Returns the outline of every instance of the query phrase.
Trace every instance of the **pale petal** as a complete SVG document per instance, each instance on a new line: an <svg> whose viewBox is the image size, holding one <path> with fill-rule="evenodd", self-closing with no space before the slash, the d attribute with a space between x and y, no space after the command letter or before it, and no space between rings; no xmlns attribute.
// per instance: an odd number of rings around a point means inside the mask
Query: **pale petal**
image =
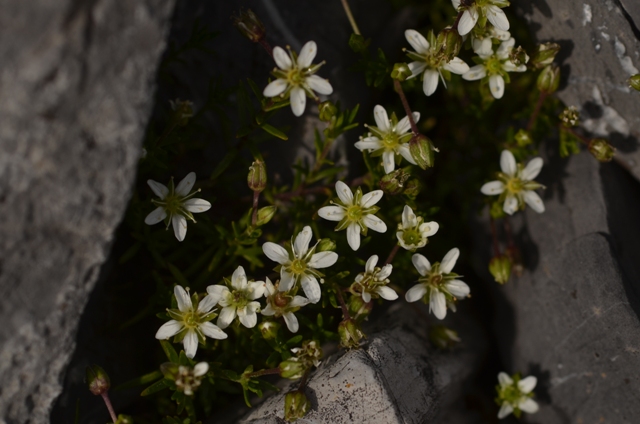
<svg viewBox="0 0 640 424"><path fill-rule="evenodd" d="M415 77L421 74L425 70L427 66L426 62L419 61L415 61L408 64L410 70L411 70L412 74L408 79Z"/></svg>
<svg viewBox="0 0 640 424"><path fill-rule="evenodd" d="M498 380L501 387L508 386L514 383L512 379L508 374L504 372L500 372L498 375Z"/></svg>
<svg viewBox="0 0 640 424"><path fill-rule="evenodd" d="M191 299L188 293L182 286L176 285L174 288L174 296L176 297L178 308L181 312L186 312L191 310L193 306Z"/></svg>
<svg viewBox="0 0 640 424"><path fill-rule="evenodd" d="M288 307L292 308L305 306L306 305L310 303L308 299L304 297L300 296L294 296L294 298L289 303Z"/></svg>
<svg viewBox="0 0 640 424"><path fill-rule="evenodd" d="M365 265L365 272L369 273L373 273L375 269L375 267L379 259L377 255L372 255L367 261Z"/></svg>
<svg viewBox="0 0 640 424"><path fill-rule="evenodd" d="M454 296L461 299L467 297L470 292L469 286L465 283L459 280L451 280L445 284L446 289Z"/></svg>
<svg viewBox="0 0 640 424"><path fill-rule="evenodd" d="M261 314L267 316L271 316L275 315L276 311L270 303L266 305L266 307L261 310Z"/></svg>
<svg viewBox="0 0 640 424"><path fill-rule="evenodd" d="M147 182L150 187L155 194L161 199L164 199L169 192L169 189L164 185L153 180L149 179Z"/></svg>
<svg viewBox="0 0 640 424"><path fill-rule="evenodd" d="M209 368L209 364L205 362L200 362L194 366L194 376L199 377L203 376L208 373Z"/></svg>
<svg viewBox="0 0 640 424"><path fill-rule="evenodd" d="M365 291L363 291L361 296L362 298L365 303L369 303L371 300L371 294Z"/></svg>
<svg viewBox="0 0 640 424"><path fill-rule="evenodd" d="M439 225L436 221L432 221L421 225L420 230L422 234L422 236L426 237L430 237L437 233L439 229ZM426 228L422 227L426 226Z"/></svg>
<svg viewBox="0 0 640 424"><path fill-rule="evenodd" d="M199 328L204 335L210 338L217 339L225 339L229 336L224 332L217 326L210 322L204 322L199 325Z"/></svg>
<svg viewBox="0 0 640 424"><path fill-rule="evenodd" d="M459 248L453 248L445 255L442 261L440 266L440 270L442 274L447 274L451 273L455 265L460 254Z"/></svg>
<svg viewBox="0 0 640 424"><path fill-rule="evenodd" d="M461 3L461 0L452 0L453 7L457 10Z"/></svg>
<svg viewBox="0 0 640 424"><path fill-rule="evenodd" d="M380 281L382 281L389 277L392 272L393 268L394 267L390 264L386 264L388 265L384 265L378 273L376 278Z"/></svg>
<svg viewBox="0 0 640 424"><path fill-rule="evenodd" d="M372 151L377 150L383 147L382 142L378 138L374 137L368 137L357 142L353 145L361 151L367 150Z"/></svg>
<svg viewBox="0 0 640 424"><path fill-rule="evenodd" d="M501 194L504 190L504 186L503 182L496 180L484 184L481 188L481 192L486 195L496 195Z"/></svg>
<svg viewBox="0 0 640 424"><path fill-rule="evenodd" d="M405 295L405 300L408 302L414 302L419 300L423 298L427 291L427 289L424 284L417 284L408 290Z"/></svg>
<svg viewBox="0 0 640 424"><path fill-rule="evenodd" d="M294 115L298 117L303 114L306 106L306 95L303 89L299 87L296 87L291 90L290 95L290 102L292 111Z"/></svg>
<svg viewBox="0 0 640 424"><path fill-rule="evenodd" d="M417 218L411 207L407 205L405 205L402 215L402 225L404 229L405 229L416 226L417 224Z"/></svg>
<svg viewBox="0 0 640 424"><path fill-rule="evenodd" d="M218 327L224 329L229 326L236 316L236 306L227 306L222 309L218 318L217 323Z"/></svg>
<svg viewBox="0 0 640 424"><path fill-rule="evenodd" d="M381 219L374 215L369 214L362 217L362 221L366 227L370 229L380 233L384 233L387 231L387 227L385 223Z"/></svg>
<svg viewBox="0 0 640 424"><path fill-rule="evenodd" d="M441 320L445 318L447 313L446 304L446 299L444 294L434 289L431 293L429 305L430 307L430 311L432 311L435 317Z"/></svg>
<svg viewBox="0 0 640 424"><path fill-rule="evenodd" d="M511 38L507 40L502 42L496 51L496 56L501 59L507 59L509 55L515 44L515 38Z"/></svg>
<svg viewBox="0 0 640 424"><path fill-rule="evenodd" d="M412 262L414 266L421 276L427 276L431 269L431 265L427 258L420 254L414 254L412 257Z"/></svg>
<svg viewBox="0 0 640 424"><path fill-rule="evenodd" d="M272 81L267 85L263 91L263 95L266 97L273 97L278 96L284 92L288 86L288 81L279 78L273 81Z"/></svg>
<svg viewBox="0 0 640 424"><path fill-rule="evenodd" d="M505 31L509 30L510 26L509 22L503 10L494 5L489 5L485 7L485 13L487 18L496 29L500 30Z"/></svg>
<svg viewBox="0 0 640 424"><path fill-rule="evenodd" d="M234 289L239 290L244 290L247 286L247 279L245 271L242 266L238 266L232 275L231 280L231 284Z"/></svg>
<svg viewBox="0 0 640 424"><path fill-rule="evenodd" d="M153 225L158 223L162 221L166 218L167 214L164 208L162 207L158 207L146 216L144 223L148 225Z"/></svg>
<svg viewBox="0 0 640 424"><path fill-rule="evenodd" d="M172 223L174 234L178 241L183 241L186 235L187 229L187 222L185 216L175 214L172 218Z"/></svg>
<svg viewBox="0 0 640 424"><path fill-rule="evenodd" d="M396 126L395 129L396 134L403 134L411 129L411 125L408 116L406 116L400 120ZM418 122L420 118L420 113L418 112L412 112L412 117L413 115L414 122Z"/></svg>
<svg viewBox="0 0 640 424"><path fill-rule="evenodd" d="M433 94L437 88L439 80L439 73L435 70L429 69L424 72L423 86L423 90L425 95L429 96Z"/></svg>
<svg viewBox="0 0 640 424"><path fill-rule="evenodd" d="M190 212L195 213L201 213L206 211L211 208L211 203L203 199L197 198L193 198L187 200L183 202L183 206Z"/></svg>
<svg viewBox="0 0 640 424"><path fill-rule="evenodd" d="M283 316L284 320L290 332L295 333L297 332L299 328L299 324L297 319L295 315L291 312L287 312L283 314Z"/></svg>
<svg viewBox="0 0 640 424"><path fill-rule="evenodd" d="M341 181L337 181L335 185L336 192L341 202L347 205L353 205L353 194L351 190L345 183Z"/></svg>
<svg viewBox="0 0 640 424"><path fill-rule="evenodd" d="M282 267L281 274L281 278L280 283L278 287L280 292L285 292L290 290L294 285L296 281L296 279L295 275L289 272L288 272L283 268Z"/></svg>
<svg viewBox="0 0 640 424"><path fill-rule="evenodd" d="M395 300L398 298L398 294L392 289L390 287L384 286L380 286L376 288L376 290L377 294L384 299L390 301Z"/></svg>
<svg viewBox="0 0 640 424"><path fill-rule="evenodd" d="M308 250L309 244L313 235L313 232L309 226L305 226L297 235L294 242L294 253L297 258L301 258L306 254Z"/></svg>
<svg viewBox="0 0 640 424"><path fill-rule="evenodd" d="M499 99L503 97L504 93L505 85L504 78L500 75L491 75L489 78L489 85L491 93L495 99Z"/></svg>
<svg viewBox="0 0 640 424"><path fill-rule="evenodd" d="M280 264L285 264L289 262L289 253L281 246L277 244L270 242L265 242L262 247L265 254L271 260Z"/></svg>
<svg viewBox="0 0 640 424"><path fill-rule="evenodd" d="M379 202L383 195L383 191L381 190L374 190L362 196L360 203L361 207L365 208L369 208L373 206Z"/></svg>
<svg viewBox="0 0 640 424"><path fill-rule="evenodd" d="M165 340L179 333L184 327L183 323L179 322L175 320L170 320L161 326L156 333L155 338L161 340Z"/></svg>
<svg viewBox="0 0 640 424"><path fill-rule="evenodd" d="M360 246L360 235L361 229L359 225L355 223L351 223L347 228L347 239L348 243L352 250L357 251Z"/></svg>
<svg viewBox="0 0 640 424"><path fill-rule="evenodd" d="M543 161L541 157L536 157L529 161L525 168L522 171L520 175L521 180L526 181L530 181L535 179L539 174L543 165Z"/></svg>
<svg viewBox="0 0 640 424"><path fill-rule="evenodd" d="M316 303L320 300L321 296L321 290L319 284L317 280L314 276L307 274L303 274L301 278L301 285L304 292L308 299L312 303Z"/></svg>
<svg viewBox="0 0 640 424"><path fill-rule="evenodd" d="M314 91L320 94L325 95L329 95L333 93L333 89L329 81L316 75L312 75L308 77L307 76L306 81L307 85Z"/></svg>
<svg viewBox="0 0 640 424"><path fill-rule="evenodd" d="M249 299L253 300L257 299L261 297L265 294L266 289L266 285L264 282L260 281L256 281L248 283L249 295Z"/></svg>
<svg viewBox="0 0 640 424"><path fill-rule="evenodd" d="M273 49L273 57L277 65L280 69L287 70L291 69L293 65L290 58L288 53L285 50L278 46Z"/></svg>
<svg viewBox="0 0 640 424"><path fill-rule="evenodd" d="M493 46L491 38L486 37L482 39L474 39L472 44L474 52L478 55L483 58L487 57L493 54Z"/></svg>
<svg viewBox="0 0 640 424"><path fill-rule="evenodd" d="M501 168L502 172L506 174L511 177L515 176L517 171L517 167L515 158L512 153L508 150L503 150L501 154L500 163Z"/></svg>
<svg viewBox="0 0 640 424"><path fill-rule="evenodd" d="M221 285L211 285L206 288L208 294L215 303L214 304L214 305L220 302L220 301L226 294L230 293L229 289L225 286Z"/></svg>
<svg viewBox="0 0 640 424"><path fill-rule="evenodd" d="M464 61L457 57L454 57L450 62L443 66L444 69L449 71L455 74L461 75L469 71L469 67Z"/></svg>
<svg viewBox="0 0 640 424"><path fill-rule="evenodd" d="M545 207L543 201L537 193L533 191L523 191L523 199L527 205L529 205L534 211L538 213L542 213L545 211Z"/></svg>
<svg viewBox="0 0 640 424"><path fill-rule="evenodd" d="M397 150L406 160L412 164L417 165L417 163L411 154L410 150L407 143L400 145L397 149Z"/></svg>
<svg viewBox="0 0 640 424"><path fill-rule="evenodd" d="M518 387L522 393L527 394L529 393L536 387L537 383L537 378L534 376L528 376L518 382Z"/></svg>
<svg viewBox="0 0 640 424"><path fill-rule="evenodd" d="M209 312L216 305L217 301L217 299L213 296L208 294L202 299L200 301L198 305L197 311L200 313L205 314Z"/></svg>
<svg viewBox="0 0 640 424"><path fill-rule="evenodd" d="M257 323L257 315L255 311L247 306L248 307L240 308L238 310L238 317L241 324L248 328L253 328Z"/></svg>
<svg viewBox="0 0 640 424"><path fill-rule="evenodd" d="M405 30L405 37L407 41L417 53L424 54L428 52L430 45L429 43L423 35L416 31L411 29Z"/></svg>
<svg viewBox="0 0 640 424"><path fill-rule="evenodd" d="M330 221L340 221L344 218L345 214L345 210L338 206L326 206L318 209L318 214L320 217Z"/></svg>
<svg viewBox="0 0 640 424"><path fill-rule="evenodd" d="M470 68L468 72L464 73L462 76L463 79L469 81L478 80L484 78L486 75L486 69L484 65L479 64L474 66Z"/></svg>
<svg viewBox="0 0 640 424"><path fill-rule="evenodd" d="M383 132L388 132L390 129L390 124L387 112L386 112L385 108L380 105L376 105L374 108L374 117L377 127Z"/></svg>
<svg viewBox="0 0 640 424"><path fill-rule="evenodd" d="M518 405L519 409L523 411L524 412L531 414L538 412L539 408L538 404L531 398L521 399Z"/></svg>
<svg viewBox="0 0 640 424"><path fill-rule="evenodd" d="M268 277L266 277L265 286L265 291L264 293L265 297L272 295L275 293L275 288L271 281Z"/></svg>
<svg viewBox="0 0 640 424"><path fill-rule="evenodd" d="M476 24L479 16L477 10L475 6L471 6L465 10L458 24L458 31L461 36L468 34L473 28Z"/></svg>
<svg viewBox="0 0 640 424"><path fill-rule="evenodd" d="M189 194L196 180L196 176L195 172L190 172L180 181L175 190L176 194L181 196L185 196Z"/></svg>
<svg viewBox="0 0 640 424"><path fill-rule="evenodd" d="M383 153L382 157L383 161L383 167L385 171L386 174L392 173L395 168L395 152L391 150L388 150Z"/></svg>
<svg viewBox="0 0 640 424"><path fill-rule="evenodd" d="M509 215L513 215L518 209L518 203L517 199L513 196L508 196L505 200L503 206L503 211Z"/></svg>
<svg viewBox="0 0 640 424"><path fill-rule="evenodd" d="M505 402L506 403L503 403L499 411L498 416L499 419L502 419L506 417L513 412L513 408L510 404Z"/></svg>
<svg viewBox="0 0 640 424"><path fill-rule="evenodd" d="M185 352L186 356L190 359L194 357L197 351L198 345L198 339L197 335L194 330L189 330L186 334L183 340L183 345Z"/></svg>
<svg viewBox="0 0 640 424"><path fill-rule="evenodd" d="M303 68L308 68L312 63L317 53L317 44L313 41L308 41L302 48L298 56L297 61L298 68L302 69Z"/></svg>
<svg viewBox="0 0 640 424"><path fill-rule="evenodd" d="M320 252L312 255L308 263L309 267L316 269L326 268L333 265L337 262L338 258L338 254L334 252L329 251Z"/></svg>

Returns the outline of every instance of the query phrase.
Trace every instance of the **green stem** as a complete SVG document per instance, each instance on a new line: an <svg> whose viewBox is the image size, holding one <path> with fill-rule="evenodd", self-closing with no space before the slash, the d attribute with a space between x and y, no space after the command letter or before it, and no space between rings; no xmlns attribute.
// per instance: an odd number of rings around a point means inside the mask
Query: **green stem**
<svg viewBox="0 0 640 424"><path fill-rule="evenodd" d="M341 0L344 9L352 28L354 33L358 35L361 35L359 29L351 11L348 2L348 0Z"/></svg>

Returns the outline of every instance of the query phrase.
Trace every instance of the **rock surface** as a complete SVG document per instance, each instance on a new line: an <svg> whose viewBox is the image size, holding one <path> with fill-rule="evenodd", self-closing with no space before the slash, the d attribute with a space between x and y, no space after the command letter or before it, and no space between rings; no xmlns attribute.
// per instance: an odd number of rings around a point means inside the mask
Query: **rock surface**
<svg viewBox="0 0 640 424"><path fill-rule="evenodd" d="M0 292L3 299L0 305L0 374L0 423L46 423L52 402L61 390L61 374L73 351L78 320L109 251L115 228L121 219L129 197L139 155L142 136L152 102L152 84L158 58L164 47L165 32L173 0L147 0L140 2L123 2L108 0L76 1L23 1L1 0L0 36L0 179Z"/></svg>

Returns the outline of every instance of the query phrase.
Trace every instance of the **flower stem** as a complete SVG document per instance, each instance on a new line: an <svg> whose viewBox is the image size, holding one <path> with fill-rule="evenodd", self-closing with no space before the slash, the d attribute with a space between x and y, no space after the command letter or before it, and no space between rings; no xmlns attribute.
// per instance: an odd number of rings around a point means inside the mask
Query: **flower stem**
<svg viewBox="0 0 640 424"><path fill-rule="evenodd" d="M537 102L533 112L531 116L526 129L529 133L531 131L533 127L541 109L543 103L548 94L546 92L542 91L541 91Z"/></svg>
<svg viewBox="0 0 640 424"><path fill-rule="evenodd" d="M337 284L335 284L337 297L342 309L343 319L346 320L350 320L351 318L347 308L346 304L342 295L342 292Z"/></svg>
<svg viewBox="0 0 640 424"><path fill-rule="evenodd" d="M458 25L461 18L463 14L463 12L459 12L458 15L457 15L453 25L452 24L452 29L458 31Z"/></svg>
<svg viewBox="0 0 640 424"><path fill-rule="evenodd" d="M394 89L398 94L400 98L410 123L413 134L415 136L420 135L410 107L403 90L399 81L394 79Z"/></svg>
<svg viewBox="0 0 640 424"><path fill-rule="evenodd" d="M259 44L264 48L271 57L273 57L273 49L269 43L263 38L259 40Z"/></svg>
<svg viewBox="0 0 640 424"><path fill-rule="evenodd" d="M344 9L352 28L354 33L358 35L361 35L359 29L351 11L348 2L348 0L341 0Z"/></svg>
<svg viewBox="0 0 640 424"><path fill-rule="evenodd" d="M516 249L512 234L512 230L509 219L506 215L503 220L505 231L507 236L507 240L509 249Z"/></svg>
<svg viewBox="0 0 640 424"><path fill-rule="evenodd" d="M298 388L297 391L301 393L305 390L304 389L306 386L311 370L311 368L308 368L305 372L301 380Z"/></svg>
<svg viewBox="0 0 640 424"><path fill-rule="evenodd" d="M112 405L107 391L103 392L101 395L104 401L112 419L113 423L117 423L117 417Z"/></svg>
<svg viewBox="0 0 640 424"><path fill-rule="evenodd" d="M399 244L396 244L390 253L386 260L384 265L386 265L390 264L399 250L400 246Z"/></svg>
<svg viewBox="0 0 640 424"><path fill-rule="evenodd" d="M253 194L253 204L252 223L252 227L255 227L257 222L257 218L258 204L260 192L258 191L254 191Z"/></svg>
<svg viewBox="0 0 640 424"><path fill-rule="evenodd" d="M565 131L573 135L579 139L583 144L588 145L589 145L589 139L586 137L580 134L574 130L570 128L566 127L562 125L559 125L559 129L562 131Z"/></svg>
<svg viewBox="0 0 640 424"><path fill-rule="evenodd" d="M259 370L248 374L246 376L250 378L264 376L262 375L267 375L280 374L281 371L279 367L278 368L268 369Z"/></svg>

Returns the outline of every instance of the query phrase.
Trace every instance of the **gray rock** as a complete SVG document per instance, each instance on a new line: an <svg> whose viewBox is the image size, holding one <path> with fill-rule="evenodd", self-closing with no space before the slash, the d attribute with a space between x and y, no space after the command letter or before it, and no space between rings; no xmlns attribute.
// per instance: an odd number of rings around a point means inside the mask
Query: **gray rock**
<svg viewBox="0 0 640 424"><path fill-rule="evenodd" d="M0 28L0 164L0 289L2 299L0 307L0 380L2 384L0 400L0 423L45 423L54 398L59 394L61 375L73 349L78 320L111 245L114 229L121 219L129 197L139 155L142 136L151 105L153 77L162 48L172 1L150 0L139 2L121 2L109 0L52 2L3 0L0 4L4 20Z"/></svg>

